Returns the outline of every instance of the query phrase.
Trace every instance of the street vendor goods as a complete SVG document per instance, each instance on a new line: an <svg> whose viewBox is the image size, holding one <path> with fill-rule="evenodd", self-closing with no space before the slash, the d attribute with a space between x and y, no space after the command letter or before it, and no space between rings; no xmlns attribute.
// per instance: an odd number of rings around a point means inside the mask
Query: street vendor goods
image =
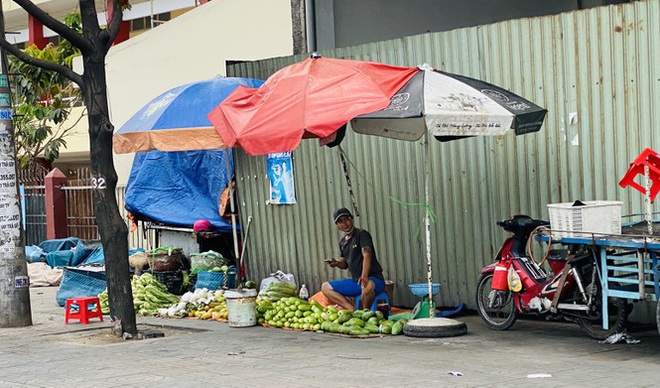
<svg viewBox="0 0 660 388"><path fill-rule="evenodd" d="M156 271L171 271L178 270L182 264L182 248L160 247L148 252L147 251L147 256L150 268Z"/></svg>
<svg viewBox="0 0 660 388"><path fill-rule="evenodd" d="M201 271L210 271L215 270L215 272L225 272L226 268L229 264L229 260L223 257L220 253L213 251L209 251L205 252L199 253L194 253L190 255L191 265L191 274L194 275Z"/></svg>
<svg viewBox="0 0 660 388"><path fill-rule="evenodd" d="M320 331L355 336L364 336L384 334L400 335L407 320L402 319L395 322L385 319L381 311L359 310L353 311L345 309L340 309L330 306L326 308L314 300L310 302L304 301L296 297L285 297L273 302L261 298L257 307L257 313L258 323L269 326L295 330Z"/></svg>
<svg viewBox="0 0 660 388"><path fill-rule="evenodd" d="M622 331L626 325L628 312L625 298L605 298L608 303L607 308L603 308L603 292L599 273L603 273L596 248L590 245L575 245L563 250L548 250L547 259L552 273L546 273L542 266L544 259L538 264L526 250L528 240L538 230L546 229L550 222L534 219L525 215L516 215L509 219L497 222L498 226L513 234L506 239L496 256L494 262L482 268L477 290L477 303L479 316L489 328L496 330L507 330L516 322L518 315L546 314L558 317L565 317L578 323L583 330L592 338L602 340L614 333ZM608 312L603 320L603 311Z"/></svg>
<svg viewBox="0 0 660 388"><path fill-rule="evenodd" d="M157 281L155 277L149 273L145 273L140 276L133 276L131 283L134 307L137 315L156 315L159 308L168 307L175 303L179 303L179 297L168 292L165 285ZM105 314L109 313L108 293L107 289L98 295L102 311Z"/></svg>

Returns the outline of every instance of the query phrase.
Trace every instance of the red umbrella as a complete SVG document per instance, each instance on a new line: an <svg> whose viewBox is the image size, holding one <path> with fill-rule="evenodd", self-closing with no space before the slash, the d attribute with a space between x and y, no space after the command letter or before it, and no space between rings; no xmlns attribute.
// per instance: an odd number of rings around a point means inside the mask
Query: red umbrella
<svg viewBox="0 0 660 388"><path fill-rule="evenodd" d="M390 105L390 98L418 71L418 67L398 67L377 63L312 56L304 61L285 67L274 74L259 88L239 87L214 109L208 117L220 136L229 147L240 146L249 155L260 155L277 152L291 151L297 148L303 138L327 138L354 117L382 109Z"/></svg>

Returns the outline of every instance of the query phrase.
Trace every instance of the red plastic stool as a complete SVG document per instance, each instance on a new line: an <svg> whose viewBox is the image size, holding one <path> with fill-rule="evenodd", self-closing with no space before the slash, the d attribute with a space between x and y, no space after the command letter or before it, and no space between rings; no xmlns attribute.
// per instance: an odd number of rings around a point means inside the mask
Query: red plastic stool
<svg viewBox="0 0 660 388"><path fill-rule="evenodd" d="M650 148L646 148L630 165L628 170L623 178L620 180L619 185L624 188L630 186L637 190L643 194L645 193L645 188L634 180L640 175L644 175L645 167L648 167L650 181L651 179L650 196L651 202L653 202L656 196L660 191L660 155Z"/></svg>
<svg viewBox="0 0 660 388"><path fill-rule="evenodd" d="M103 322L103 318L101 310L99 298L97 297L78 297L66 299L65 323L68 323L70 319L78 319L81 324L88 324L90 318L94 318L99 317L101 322ZM77 310L72 308L77 306Z"/></svg>

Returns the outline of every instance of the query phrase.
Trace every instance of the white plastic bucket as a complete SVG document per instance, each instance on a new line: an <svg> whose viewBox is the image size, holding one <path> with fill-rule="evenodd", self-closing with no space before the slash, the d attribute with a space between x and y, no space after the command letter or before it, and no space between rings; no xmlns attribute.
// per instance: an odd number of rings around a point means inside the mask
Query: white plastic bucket
<svg viewBox="0 0 660 388"><path fill-rule="evenodd" d="M256 310L256 300L257 292L253 289L239 290L235 289L233 290L229 290L224 293L227 302L228 322L230 327L248 327L257 325Z"/></svg>

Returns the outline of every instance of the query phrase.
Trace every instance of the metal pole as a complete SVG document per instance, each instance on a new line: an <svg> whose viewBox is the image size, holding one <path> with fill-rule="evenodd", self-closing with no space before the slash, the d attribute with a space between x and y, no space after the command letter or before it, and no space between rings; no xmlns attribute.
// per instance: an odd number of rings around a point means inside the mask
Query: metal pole
<svg viewBox="0 0 660 388"><path fill-rule="evenodd" d="M0 201L0 327L19 327L32 325L29 285L24 248L19 190L17 179L14 132L13 126L10 90L7 67L7 60L5 51L0 48ZM0 1L0 34L5 37L4 15Z"/></svg>
<svg viewBox="0 0 660 388"><path fill-rule="evenodd" d="M244 260L244 255L246 247L249 234L250 227L253 217L249 216L247 220L247 224L244 231L243 232L243 239L241 251L240 255L240 259L239 264L240 262L239 270L241 274L242 275L243 275L244 265L245 265ZM244 281L246 280L245 276L241 276L241 280Z"/></svg>
<svg viewBox="0 0 660 388"><path fill-rule="evenodd" d="M647 223L647 232L649 235L653 235L652 204L650 192L651 182L648 164L644 166L645 198L645 205L646 214L645 218Z"/></svg>
<svg viewBox="0 0 660 388"><path fill-rule="evenodd" d="M426 246L427 269L429 300L429 318L435 318L435 310L432 289L432 271L431 248L431 236L429 208L430 206L430 197L429 190L430 170L429 165L430 159L429 136L428 131L426 131L424 141L424 172L425 176L424 180L425 198L425 202L426 206L425 211Z"/></svg>
<svg viewBox="0 0 660 388"><path fill-rule="evenodd" d="M235 212L235 204L234 200L232 180L230 160L231 155L229 149L225 147L225 155L228 184L230 203L231 220L232 224L232 230L234 246L235 259L236 261L240 260L239 253L239 249L237 231L237 223Z"/></svg>

